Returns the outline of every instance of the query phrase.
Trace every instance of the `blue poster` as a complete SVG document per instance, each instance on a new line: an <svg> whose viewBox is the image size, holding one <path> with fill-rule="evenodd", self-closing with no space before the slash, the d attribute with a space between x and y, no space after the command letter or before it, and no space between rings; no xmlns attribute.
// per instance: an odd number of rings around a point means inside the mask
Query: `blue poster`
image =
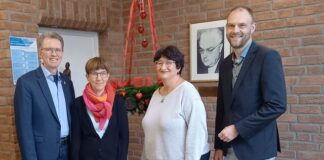
<svg viewBox="0 0 324 160"><path fill-rule="evenodd" d="M12 69L13 81L15 85L19 77L28 72L35 69L39 66L38 56L37 49L37 43L36 38L19 37L11 36L10 37L10 47L11 55Z"/></svg>

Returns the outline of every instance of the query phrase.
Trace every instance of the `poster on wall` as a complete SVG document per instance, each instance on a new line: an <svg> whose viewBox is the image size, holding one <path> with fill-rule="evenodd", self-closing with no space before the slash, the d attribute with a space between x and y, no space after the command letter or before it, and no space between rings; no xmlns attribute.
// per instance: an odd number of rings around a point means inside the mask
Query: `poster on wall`
<svg viewBox="0 0 324 160"><path fill-rule="evenodd" d="M39 66L38 56L37 49L37 42L36 38L10 36L10 49L11 55L12 69L13 81L15 85L19 77L28 72L35 69Z"/></svg>

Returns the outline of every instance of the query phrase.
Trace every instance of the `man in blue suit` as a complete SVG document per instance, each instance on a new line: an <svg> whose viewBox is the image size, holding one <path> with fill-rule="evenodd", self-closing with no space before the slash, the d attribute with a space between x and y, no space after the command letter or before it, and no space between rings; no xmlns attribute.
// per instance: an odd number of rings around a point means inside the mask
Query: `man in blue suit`
<svg viewBox="0 0 324 160"><path fill-rule="evenodd" d="M214 160L219 160L224 158L226 160L271 160L275 159L280 148L279 137L276 119L286 111L286 95L285 82L281 58L278 52L274 50L260 45L252 41L252 35L256 27L252 11L249 7L239 6L231 10L227 18L226 33L227 38L234 52L221 63L220 70L217 102L217 106L214 149L215 148Z"/></svg>
<svg viewBox="0 0 324 160"><path fill-rule="evenodd" d="M64 43L62 37L56 33L51 32L49 33L45 33L39 37L38 41L39 59L40 57L41 66L36 69L27 73L18 79L14 97L14 103L16 126L18 139L22 157L23 160L68 160L68 149L70 121L70 104L75 97L72 81L62 74L57 71L62 59Z"/></svg>

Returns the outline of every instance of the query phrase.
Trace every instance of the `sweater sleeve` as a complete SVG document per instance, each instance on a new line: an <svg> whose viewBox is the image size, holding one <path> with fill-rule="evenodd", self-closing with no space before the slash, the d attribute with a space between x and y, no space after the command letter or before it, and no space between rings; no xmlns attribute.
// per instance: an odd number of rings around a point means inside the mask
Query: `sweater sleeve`
<svg viewBox="0 0 324 160"><path fill-rule="evenodd" d="M208 140L207 126L206 121L206 113L204 105L197 91L195 90L190 92L192 93L196 93L192 95L186 95L184 99L183 111L183 115L187 125L187 131L185 139L185 160L196 160L200 159L201 155L203 154L205 146Z"/></svg>

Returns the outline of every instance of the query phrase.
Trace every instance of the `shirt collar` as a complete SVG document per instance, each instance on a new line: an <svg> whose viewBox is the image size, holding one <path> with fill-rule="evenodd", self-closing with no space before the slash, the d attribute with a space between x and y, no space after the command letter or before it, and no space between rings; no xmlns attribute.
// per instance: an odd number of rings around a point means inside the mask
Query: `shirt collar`
<svg viewBox="0 0 324 160"><path fill-rule="evenodd" d="M252 40L249 40L247 43L246 47L244 48L240 56L241 61L243 61L246 56L247 55L252 43ZM235 54L233 54L232 59L234 62L235 58Z"/></svg>
<svg viewBox="0 0 324 160"><path fill-rule="evenodd" d="M41 64L41 68L46 78L47 77L52 77L53 74L49 72L43 64ZM59 81L60 79L61 78L59 73L58 72L56 73L58 76Z"/></svg>

